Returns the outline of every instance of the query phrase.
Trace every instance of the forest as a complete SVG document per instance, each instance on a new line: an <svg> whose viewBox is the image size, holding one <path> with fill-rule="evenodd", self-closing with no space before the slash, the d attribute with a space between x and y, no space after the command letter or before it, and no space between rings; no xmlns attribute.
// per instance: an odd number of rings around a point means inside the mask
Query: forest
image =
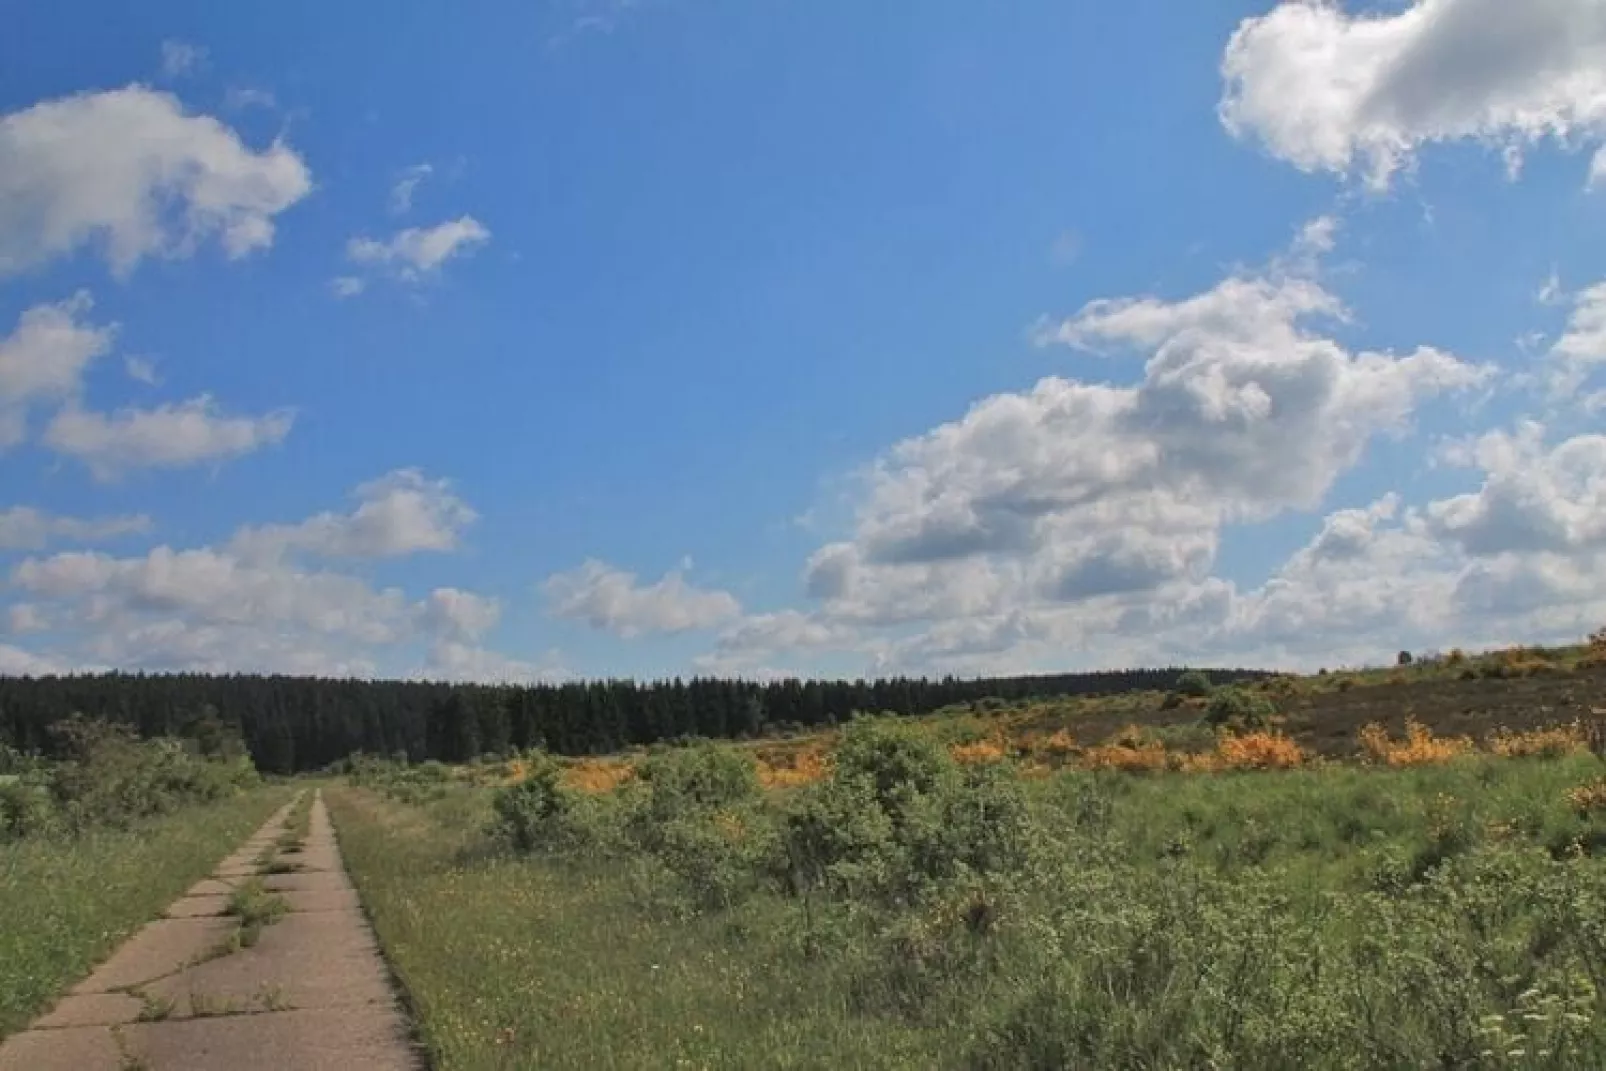
<svg viewBox="0 0 1606 1071"><path fill-rule="evenodd" d="M688 738L746 738L837 724L862 711L916 716L955 704L1069 695L1094 695L1170 688L1185 669L1168 668L1000 678L958 679L893 678L870 681L778 680L764 683L708 678L646 682L619 680L528 685L480 685L409 681L364 681L280 676L116 673L34 678L0 678L0 742L20 751L52 755L60 746L49 727L75 714L128 726L144 736L191 735L220 721L243 737L259 770L281 774L315 770L357 753L451 762L537 746L560 755L604 754L627 747ZM1211 669L1211 678L1223 683L1265 676L1259 670Z"/></svg>

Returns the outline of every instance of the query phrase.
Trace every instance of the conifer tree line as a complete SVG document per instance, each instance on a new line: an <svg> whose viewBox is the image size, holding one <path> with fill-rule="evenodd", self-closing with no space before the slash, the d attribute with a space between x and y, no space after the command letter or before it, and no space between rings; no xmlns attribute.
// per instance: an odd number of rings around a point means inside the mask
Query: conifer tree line
<svg viewBox="0 0 1606 1071"><path fill-rule="evenodd" d="M260 770L276 774L314 770L358 752L455 762L537 746L562 755L598 754L685 737L744 738L833 725L861 712L923 714L954 704L1170 688L1184 670L1170 668L987 679L894 678L871 681L781 680L763 683L709 678L647 682L615 680L521 686L349 680L281 676L117 673L35 678L0 677L0 743L49 755L57 745L48 727L75 713L133 727L143 736L184 735L188 727L217 717L240 732ZM1212 670L1211 679L1223 682L1264 676L1253 670Z"/></svg>

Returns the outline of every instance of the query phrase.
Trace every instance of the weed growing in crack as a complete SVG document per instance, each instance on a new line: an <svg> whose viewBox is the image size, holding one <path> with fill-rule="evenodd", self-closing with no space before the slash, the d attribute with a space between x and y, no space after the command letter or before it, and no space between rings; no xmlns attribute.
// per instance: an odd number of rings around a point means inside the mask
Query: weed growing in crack
<svg viewBox="0 0 1606 1071"><path fill-rule="evenodd" d="M253 947L259 939L263 928L275 922L288 911L288 903L281 897L268 892L259 878L252 878L241 884L230 897L225 911L226 915L238 918L241 924L236 936L241 947Z"/></svg>
<svg viewBox="0 0 1606 1071"><path fill-rule="evenodd" d="M139 1022L156 1022L168 1019L173 1013L175 1009L175 1001L171 998L160 995L141 992L137 994L141 1001L141 1008L135 1020Z"/></svg>

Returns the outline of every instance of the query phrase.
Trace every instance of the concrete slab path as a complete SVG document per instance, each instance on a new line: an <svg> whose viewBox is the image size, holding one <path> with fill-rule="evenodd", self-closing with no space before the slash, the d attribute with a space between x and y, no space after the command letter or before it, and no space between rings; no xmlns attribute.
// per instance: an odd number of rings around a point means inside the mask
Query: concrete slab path
<svg viewBox="0 0 1606 1071"><path fill-rule="evenodd" d="M286 850L279 844L296 806L288 803L213 872L121 947L29 1028L0 1044L0 1071L412 1071L421 1067L379 951L346 873L322 797L314 794L308 832L300 850ZM231 896L242 883L255 879L284 902L285 914L262 928L255 944L241 948L239 920L226 914Z"/></svg>

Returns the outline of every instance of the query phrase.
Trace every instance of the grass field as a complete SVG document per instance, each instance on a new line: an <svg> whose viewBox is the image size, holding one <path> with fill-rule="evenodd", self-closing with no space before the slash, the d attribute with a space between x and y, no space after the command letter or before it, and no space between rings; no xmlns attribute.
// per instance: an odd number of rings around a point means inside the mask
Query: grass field
<svg viewBox="0 0 1606 1071"><path fill-rule="evenodd" d="M1500 758L1474 753L1403 768L1327 764L1285 771L1132 774L1073 771L1022 781L1007 760L982 777L918 743L931 724L873 742L871 762L902 771L880 803L843 795L842 774L803 788L745 794L709 749L690 748L608 795L532 796L542 823L562 817L564 837L514 853L488 836L497 789L454 780L425 793L343 788L328 793L349 865L439 1068L612 1067L1500 1067L1601 1068L1606 1058L1606 822L1568 796L1603 773L1599 760L1578 750L1551 758ZM800 885L799 831L860 841ZM857 825L879 805L905 824L877 830ZM905 789L935 769L924 803Z"/></svg>
<svg viewBox="0 0 1606 1071"><path fill-rule="evenodd" d="M210 869L290 795L287 787L264 787L208 806L194 806L121 830L98 830L81 835L27 839L0 846L0 1037L18 1030L142 925L156 915Z"/></svg>

